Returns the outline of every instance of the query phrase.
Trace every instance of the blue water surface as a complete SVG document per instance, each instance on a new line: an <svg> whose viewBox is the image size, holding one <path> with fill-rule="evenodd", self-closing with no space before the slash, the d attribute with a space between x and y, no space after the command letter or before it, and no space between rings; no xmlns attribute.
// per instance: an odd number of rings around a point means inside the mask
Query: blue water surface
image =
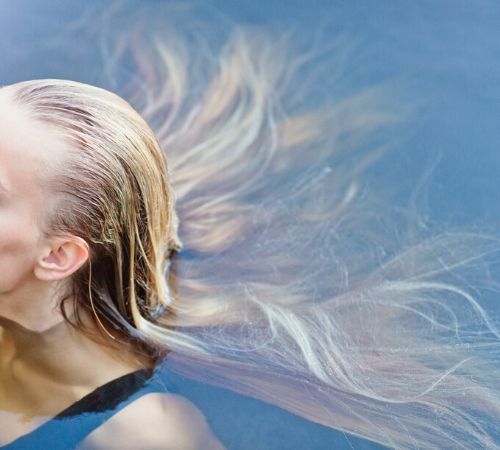
<svg viewBox="0 0 500 450"><path fill-rule="evenodd" d="M342 34L355 43L351 76L359 86L381 83L393 84L400 101L416 106L395 155L381 175L407 193L421 180L422 174L431 168L426 184L415 201L425 216L445 228L449 226L495 229L500 222L500 69L500 2L493 0L423 0L413 1L379 0L280 0L208 0L202 3L204 8L213 8L235 23L281 29L292 29L300 36L317 36L326 41ZM277 408L216 388L212 388L186 379L179 383L183 394L190 398L203 410L215 432L231 449L377 449L377 445L310 423ZM104 8L109 3L98 0L75 1L23 0L1 0L0 5L0 84L4 85L21 80L39 78L65 78L89 81L93 78L86 68L66 64L57 47L50 42L66 25L85 15L89 8ZM149 1L148 4L166 4L170 2ZM321 83L314 89L321 95Z"/></svg>

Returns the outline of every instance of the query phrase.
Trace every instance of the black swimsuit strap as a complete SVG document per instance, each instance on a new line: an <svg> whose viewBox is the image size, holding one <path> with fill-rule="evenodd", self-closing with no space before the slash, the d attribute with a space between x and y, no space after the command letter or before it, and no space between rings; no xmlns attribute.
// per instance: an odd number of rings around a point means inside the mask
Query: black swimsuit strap
<svg viewBox="0 0 500 450"><path fill-rule="evenodd" d="M99 387L55 416L54 419L58 420L79 415L84 413L103 412L110 409L114 410L119 404L126 400L134 393L140 390L147 381L152 375L152 370L142 370L127 374L111 381Z"/></svg>

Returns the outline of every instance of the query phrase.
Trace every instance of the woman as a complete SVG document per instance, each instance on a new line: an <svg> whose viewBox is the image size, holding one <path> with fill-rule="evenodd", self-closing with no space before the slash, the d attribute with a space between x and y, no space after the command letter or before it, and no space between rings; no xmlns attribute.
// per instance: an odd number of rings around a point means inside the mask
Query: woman
<svg viewBox="0 0 500 450"><path fill-rule="evenodd" d="M71 81L43 80L18 83L0 90L0 181L2 185L0 220L1 383L0 387L1 443L8 446L38 445L40 437L75 432L74 444L84 448L222 448L195 406L153 380L151 370L165 357L180 372L274 403L314 421L397 448L495 447L497 425L489 419L500 413L498 384L492 368L498 359L498 332L488 315L475 298L461 288L456 275L473 267L474 254L484 259L493 247L493 239L468 235L442 236L399 249L376 227L381 221L381 206L357 195L356 179L375 157L361 150L349 159L341 152L394 118L374 105L374 93L364 92L345 98L322 113L297 108L281 89L289 78L280 45L240 34L229 44L203 95L186 95L183 53L159 45L156 53L159 71L153 70L141 49L135 61L150 91L136 101L168 153L178 202L184 259L166 272L180 246L169 174L160 146L145 122L125 101L107 91ZM114 416L106 415L107 387L119 384L133 379ZM90 425L63 428L74 412L101 412Z"/></svg>
<svg viewBox="0 0 500 450"><path fill-rule="evenodd" d="M104 294L122 302L122 312L113 306L113 314L132 314L128 319L132 325L139 314L153 315L166 299L162 270L167 251L176 247L175 216L162 154L146 125L126 103L104 91L75 83L56 81L38 81L9 86L1 90L2 177L1 308L2 324L1 443L6 444L36 429L49 418L59 413L96 388L125 375L153 367L159 355L124 328L117 327L110 317L100 319L96 308L102 309L105 305L93 304L91 286L99 286L102 301ZM83 448L221 448L208 429L202 416L192 404L176 395L149 393L125 408L84 442ZM115 115L115 130L90 149L91 134L84 127L93 128L92 120L107 109ZM126 155L117 151L134 145L136 159L143 152L144 161L128 159L138 167L119 167L119 160ZM140 175L149 169L149 186L137 178L129 178L126 169ZM116 283L122 277L127 298L115 298ZM124 223L116 214L128 204L130 208L126 215L136 223ZM121 243L140 238L142 247L129 243L129 248L119 248ZM121 127L127 130L127 141L117 142ZM120 430L132 423L139 427L131 434ZM99 145L107 144L107 155L98 156ZM114 213L105 203L107 198L116 203ZM93 167L85 153L92 151ZM89 273L102 277L90 282ZM156 420L158 425L153 433L149 428ZM109 165L114 151L115 165ZM114 186L117 192L103 191ZM145 278L132 280L131 275ZM154 286L155 291L143 291ZM149 426L139 426L147 420ZM82 185L75 177L85 180ZM157 207L159 214L151 213ZM123 229L128 225L136 229Z"/></svg>

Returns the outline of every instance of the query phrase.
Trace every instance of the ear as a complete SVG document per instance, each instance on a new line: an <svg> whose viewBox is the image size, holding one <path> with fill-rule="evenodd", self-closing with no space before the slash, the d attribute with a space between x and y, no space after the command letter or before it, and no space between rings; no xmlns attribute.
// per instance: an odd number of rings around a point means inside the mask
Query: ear
<svg viewBox="0 0 500 450"><path fill-rule="evenodd" d="M82 238L75 236L56 237L52 242L51 245L44 254L40 257L35 266L34 271L35 276L40 280L45 281L53 281L65 279L74 273L88 260L89 254L89 246Z"/></svg>

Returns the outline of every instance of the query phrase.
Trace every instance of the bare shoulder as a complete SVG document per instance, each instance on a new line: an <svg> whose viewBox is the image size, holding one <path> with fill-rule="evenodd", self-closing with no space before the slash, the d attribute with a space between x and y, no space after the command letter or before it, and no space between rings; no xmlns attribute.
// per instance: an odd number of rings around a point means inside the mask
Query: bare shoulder
<svg viewBox="0 0 500 450"><path fill-rule="evenodd" d="M212 433L201 411L191 402L179 395L162 393L146 394L132 403L116 414L99 428L90 434L78 448L78 450L95 450L106 449L135 450L139 448L143 450L175 450L197 450L201 449L214 450L220 450L224 448Z"/></svg>

